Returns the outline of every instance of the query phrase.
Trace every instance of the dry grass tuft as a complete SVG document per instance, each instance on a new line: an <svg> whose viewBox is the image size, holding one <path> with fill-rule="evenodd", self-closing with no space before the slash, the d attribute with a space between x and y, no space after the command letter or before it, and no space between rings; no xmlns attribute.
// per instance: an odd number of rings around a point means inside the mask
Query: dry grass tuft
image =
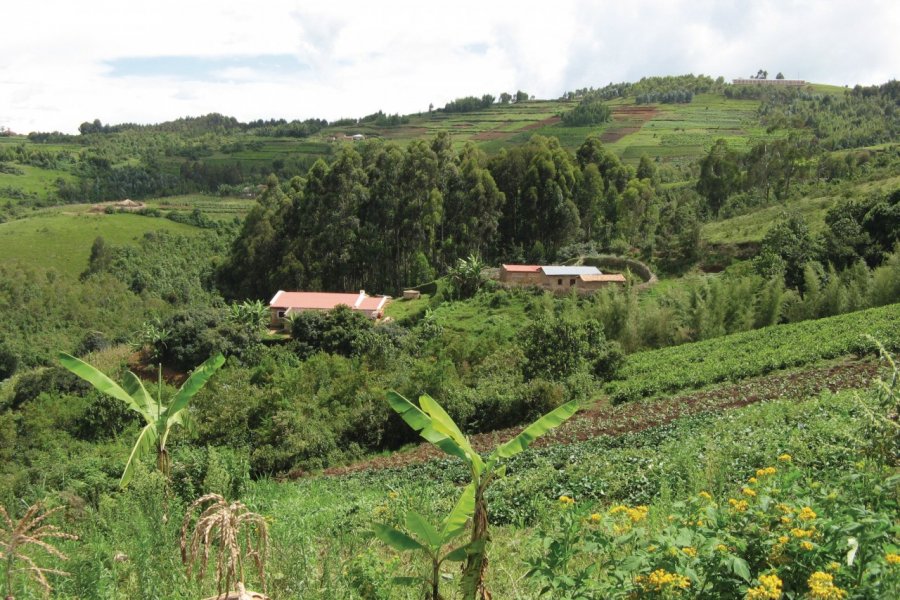
<svg viewBox="0 0 900 600"><path fill-rule="evenodd" d="M53 574L65 576L70 574L57 569L40 567L31 553L38 549L61 560L69 558L52 544L52 540L78 540L77 536L63 532L56 526L46 522L50 517L65 508L61 506L44 512L42 502L36 502L28 508L23 517L15 523L11 518L5 507L0 504L0 562L5 563L5 579L7 599L13 598L13 580L16 572L24 572L42 588L48 598L52 590L46 575ZM17 562L25 563L22 567L14 568Z"/></svg>
<svg viewBox="0 0 900 600"><path fill-rule="evenodd" d="M186 512L181 531L181 548L182 560L187 566L187 575L191 578L194 565L199 561L198 580L204 579L211 550L216 549L216 583L219 596L231 589L232 583L237 583L242 590L244 581L243 556L251 558L255 564L260 581L265 591L264 569L268 542L267 524L262 516L249 511L245 505L237 501L230 503L218 494L207 494L194 501ZM197 513L192 534L187 533Z"/></svg>

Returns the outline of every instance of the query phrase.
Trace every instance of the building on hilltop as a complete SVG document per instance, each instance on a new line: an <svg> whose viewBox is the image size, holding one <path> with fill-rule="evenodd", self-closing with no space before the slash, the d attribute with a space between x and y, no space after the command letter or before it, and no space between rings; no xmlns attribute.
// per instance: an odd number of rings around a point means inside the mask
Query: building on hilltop
<svg viewBox="0 0 900 600"><path fill-rule="evenodd" d="M621 274L604 274L594 266L568 266L512 265L502 264L500 271L500 281L505 284L519 286L536 286L552 291L567 291L574 288L580 291L593 291L608 285L625 285L625 277Z"/></svg>
<svg viewBox="0 0 900 600"><path fill-rule="evenodd" d="M786 86L802 86L808 83L803 80L775 79L740 78L732 80L734 85L763 85Z"/></svg>
<svg viewBox="0 0 900 600"><path fill-rule="evenodd" d="M279 290L270 301L271 323L273 327L284 327L285 320L292 314L309 310L324 311L331 310L339 306L344 305L355 311L360 312L373 319L378 319L383 317L384 308L389 300L390 296L368 296L363 289L356 293L302 292L290 292Z"/></svg>

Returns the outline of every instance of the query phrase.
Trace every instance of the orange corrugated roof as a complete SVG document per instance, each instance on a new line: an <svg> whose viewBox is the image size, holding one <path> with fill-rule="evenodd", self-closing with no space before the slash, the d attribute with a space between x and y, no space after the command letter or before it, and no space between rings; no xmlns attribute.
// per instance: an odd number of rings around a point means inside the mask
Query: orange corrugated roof
<svg viewBox="0 0 900 600"><path fill-rule="evenodd" d="M502 266L506 271L511 272L537 272L541 269L541 265L511 265L503 264Z"/></svg>
<svg viewBox="0 0 900 600"><path fill-rule="evenodd" d="M617 282L624 283L626 280L625 276L621 274L602 274L598 275L587 274L579 276L581 280L587 282Z"/></svg>

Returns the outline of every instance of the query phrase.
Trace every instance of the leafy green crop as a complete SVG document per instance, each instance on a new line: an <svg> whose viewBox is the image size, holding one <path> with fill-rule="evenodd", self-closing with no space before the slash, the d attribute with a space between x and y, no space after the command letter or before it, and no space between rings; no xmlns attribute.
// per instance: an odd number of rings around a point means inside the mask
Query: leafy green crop
<svg viewBox="0 0 900 600"><path fill-rule="evenodd" d="M734 381L786 368L851 354L863 354L876 352L876 344L863 336L868 334L882 341L890 351L900 346L900 303L887 306L818 320L786 325L779 325L685 345L638 353L628 357L619 373L621 380L612 382L607 389L614 401L621 402L729 380Z"/></svg>

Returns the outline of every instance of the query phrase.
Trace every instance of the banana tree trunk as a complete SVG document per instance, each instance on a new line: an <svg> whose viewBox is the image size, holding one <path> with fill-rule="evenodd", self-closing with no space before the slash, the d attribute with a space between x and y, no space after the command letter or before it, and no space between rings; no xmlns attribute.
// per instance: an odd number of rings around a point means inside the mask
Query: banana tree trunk
<svg viewBox="0 0 900 600"><path fill-rule="evenodd" d="M484 586L484 577L488 564L486 552L486 545L489 540L487 505L484 498L484 485L476 487L475 502L475 508L473 516L473 527L471 541L474 545L475 550L468 555L465 567L463 571L463 583L464 599L469 600L490 600L491 596Z"/></svg>

